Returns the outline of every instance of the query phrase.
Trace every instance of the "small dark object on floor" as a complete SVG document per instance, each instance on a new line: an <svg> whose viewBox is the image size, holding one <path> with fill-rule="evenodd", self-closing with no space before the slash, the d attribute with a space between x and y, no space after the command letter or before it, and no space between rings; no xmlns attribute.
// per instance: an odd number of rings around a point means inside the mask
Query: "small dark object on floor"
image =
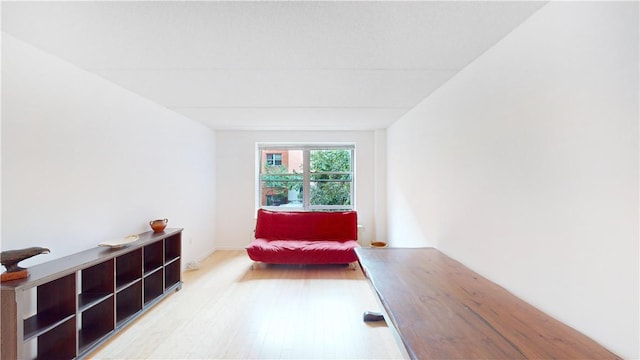
<svg viewBox="0 0 640 360"><path fill-rule="evenodd" d="M384 321L384 316L380 313L368 311L365 311L363 315L363 321L367 322Z"/></svg>

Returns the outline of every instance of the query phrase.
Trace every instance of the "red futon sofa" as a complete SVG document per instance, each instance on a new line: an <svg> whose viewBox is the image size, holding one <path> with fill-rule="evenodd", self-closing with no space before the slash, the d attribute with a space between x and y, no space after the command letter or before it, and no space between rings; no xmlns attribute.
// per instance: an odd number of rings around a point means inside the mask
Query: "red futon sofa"
<svg viewBox="0 0 640 360"><path fill-rule="evenodd" d="M272 211L259 209L257 215L255 238L246 248L249 257L256 262L276 264L347 264L358 261L354 249L358 247L357 240L357 215L356 211L330 212L312 212Z"/></svg>

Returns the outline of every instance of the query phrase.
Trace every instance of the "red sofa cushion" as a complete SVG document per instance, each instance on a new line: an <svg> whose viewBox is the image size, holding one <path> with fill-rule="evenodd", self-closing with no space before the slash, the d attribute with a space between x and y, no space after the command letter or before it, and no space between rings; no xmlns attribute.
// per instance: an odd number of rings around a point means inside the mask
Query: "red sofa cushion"
<svg viewBox="0 0 640 360"><path fill-rule="evenodd" d="M338 241L357 240L357 215L356 211L334 212L279 212L259 209L258 213L255 233L255 237L270 240L325 240Z"/></svg>
<svg viewBox="0 0 640 360"><path fill-rule="evenodd" d="M353 240L341 242L337 241L319 241L297 240L275 240L269 241L265 239L256 239L246 249L249 257L255 261L277 264L345 264L357 261L357 257L353 249L358 246L357 242Z"/></svg>

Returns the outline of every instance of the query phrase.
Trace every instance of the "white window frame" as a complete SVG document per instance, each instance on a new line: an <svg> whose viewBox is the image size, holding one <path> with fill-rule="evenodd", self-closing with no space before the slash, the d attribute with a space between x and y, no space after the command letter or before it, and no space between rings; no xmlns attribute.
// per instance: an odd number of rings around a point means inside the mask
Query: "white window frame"
<svg viewBox="0 0 640 360"><path fill-rule="evenodd" d="M332 210L354 210L356 202L356 155L354 143L256 143L255 188L256 209L260 208L277 211L309 211ZM302 207L262 206L261 201L261 180L260 176L262 165L263 167L261 153L266 150L299 150L303 152L303 198ZM310 151L313 150L349 150L351 153L351 178L350 205L311 205L310 202Z"/></svg>

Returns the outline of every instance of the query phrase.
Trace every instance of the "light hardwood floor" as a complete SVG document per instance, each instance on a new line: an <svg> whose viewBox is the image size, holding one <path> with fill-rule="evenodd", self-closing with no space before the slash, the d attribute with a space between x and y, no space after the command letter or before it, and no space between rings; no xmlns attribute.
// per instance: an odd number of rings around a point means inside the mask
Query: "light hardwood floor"
<svg viewBox="0 0 640 360"><path fill-rule="evenodd" d="M394 359L403 357L391 332L384 323L363 323L362 316L363 311L380 309L375 294L359 267L354 271L344 266L292 266L259 264L255 270L251 270L251 262L244 251L217 251L204 261L200 270L185 272L183 288L160 303L118 335L92 353L88 358L99 359L378 359Z"/></svg>

